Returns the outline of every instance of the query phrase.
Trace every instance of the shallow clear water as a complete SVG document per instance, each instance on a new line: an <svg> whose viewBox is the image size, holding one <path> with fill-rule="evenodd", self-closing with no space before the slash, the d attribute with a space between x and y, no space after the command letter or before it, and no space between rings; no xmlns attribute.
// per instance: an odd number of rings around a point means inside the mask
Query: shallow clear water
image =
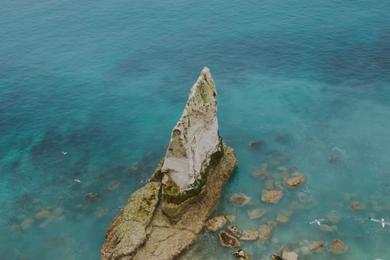
<svg viewBox="0 0 390 260"><path fill-rule="evenodd" d="M390 218L390 131L390 3L386 1L190 1L119 1L4 0L0 10L0 259L97 259L105 230L131 192L143 185L163 154L173 126L181 114L189 89L203 66L210 66L219 91L219 119L222 137L237 151L239 167L225 190L223 199L215 214L237 214L237 225L243 228L254 228L273 220L279 211L293 209L288 223L276 226L271 241L243 243L243 247L256 259L266 259L281 246L305 240L322 240L329 244L333 239L342 239L350 249L343 255L335 256L325 250L305 259L390 259L389 231L367 220L368 216ZM271 161L276 154L288 157L287 167L295 166L306 178L305 184L295 189L284 188L284 196L278 204L270 206L260 202L260 195L267 179L278 175L270 170L268 178L253 177L252 173ZM191 259L220 259L231 252L220 247L214 234L204 233L191 252ZM307 223L315 218L326 218L330 212L338 216L337 231L326 233ZM229 197L236 192L243 192L252 197L251 204L239 209L229 204ZM256 207L267 207L267 215L259 220L248 220L247 210ZM250 150L247 143L260 140L265 144L260 150ZM359 201L365 207L360 210L351 210L352 201ZM97 195L95 202L84 199L89 192ZM327 160L333 154L339 159L332 163Z"/></svg>

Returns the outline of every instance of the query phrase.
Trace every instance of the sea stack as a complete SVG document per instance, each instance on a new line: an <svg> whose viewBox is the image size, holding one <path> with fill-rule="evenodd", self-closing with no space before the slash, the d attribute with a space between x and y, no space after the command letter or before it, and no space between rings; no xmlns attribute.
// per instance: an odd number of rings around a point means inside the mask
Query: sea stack
<svg viewBox="0 0 390 260"><path fill-rule="evenodd" d="M223 143L219 133L217 114L216 88L208 68L204 68L196 82L191 89L187 103L181 117L172 131L169 145L164 158L158 166L147 184L132 194L124 208L113 221L108 229L101 251L101 259L171 259L176 258L191 245L204 226L206 221L218 202L224 186L233 172L237 162L234 150Z"/></svg>

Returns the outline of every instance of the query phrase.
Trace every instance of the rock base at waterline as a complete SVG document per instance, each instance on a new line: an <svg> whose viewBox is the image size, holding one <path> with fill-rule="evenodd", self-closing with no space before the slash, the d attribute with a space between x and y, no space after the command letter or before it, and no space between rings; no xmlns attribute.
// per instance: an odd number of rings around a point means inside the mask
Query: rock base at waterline
<svg viewBox="0 0 390 260"><path fill-rule="evenodd" d="M101 250L101 255L102 259L124 259L155 260L173 259L177 257L191 245L203 228L210 214L214 209L218 202L224 186L232 174L237 162L234 150L223 144L223 151L222 155L217 162L213 163L207 174L207 179L202 196L198 198L198 200L187 206L185 211L178 220L174 223L162 212L161 205L161 183L158 181L152 181L134 193L129 199L128 203L115 219L112 223L107 232L105 240Z"/></svg>

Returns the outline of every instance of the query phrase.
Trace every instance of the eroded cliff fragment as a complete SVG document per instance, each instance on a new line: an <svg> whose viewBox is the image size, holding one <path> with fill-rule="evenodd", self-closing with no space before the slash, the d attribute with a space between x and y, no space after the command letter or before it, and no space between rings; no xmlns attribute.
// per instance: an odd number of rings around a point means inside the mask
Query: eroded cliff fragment
<svg viewBox="0 0 390 260"><path fill-rule="evenodd" d="M197 199L203 191L204 186L208 169L213 161L217 161L221 157L223 150L222 140L219 135L218 126L217 113L216 90L214 82L210 74L209 69L205 68L192 88L186 105L183 114L172 131L170 143L167 150L161 170L164 176L162 180L162 208L164 213L174 219L178 217L189 204Z"/></svg>
<svg viewBox="0 0 390 260"><path fill-rule="evenodd" d="M106 234L106 238L101 250L101 259L137 259L160 260L176 258L191 245L203 228L207 219L217 204L224 186L233 172L237 162L234 150L223 143L218 131L216 89L212 78L209 69L205 68L192 88L186 105L182 115L172 132L170 142L165 156L158 166L150 179L149 183L131 195L126 206L112 222Z"/></svg>

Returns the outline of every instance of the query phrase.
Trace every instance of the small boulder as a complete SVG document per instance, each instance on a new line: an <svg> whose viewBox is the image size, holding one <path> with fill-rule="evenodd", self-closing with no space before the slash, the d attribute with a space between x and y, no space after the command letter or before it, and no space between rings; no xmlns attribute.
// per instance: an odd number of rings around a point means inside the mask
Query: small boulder
<svg viewBox="0 0 390 260"><path fill-rule="evenodd" d="M238 227L234 225L231 225L227 227L227 230L229 233L237 238L240 238L242 234L242 232Z"/></svg>
<svg viewBox="0 0 390 260"><path fill-rule="evenodd" d="M267 210L264 208L253 208L255 209L251 209L247 211L247 212L249 219L254 220L254 219L258 219L262 217L266 214Z"/></svg>
<svg viewBox="0 0 390 260"><path fill-rule="evenodd" d="M327 233L333 232L337 230L337 227L335 226L331 226L326 224L322 224L319 229L320 229L320 231Z"/></svg>
<svg viewBox="0 0 390 260"><path fill-rule="evenodd" d="M210 218L210 219L206 221L206 227L208 231L210 231L214 232L220 229L226 224L227 220L225 217L226 216L215 216L217 217Z"/></svg>
<svg viewBox="0 0 390 260"><path fill-rule="evenodd" d="M239 248L240 246L240 241L235 237L224 231L221 231L218 236L219 236L219 239L221 246L231 248Z"/></svg>
<svg viewBox="0 0 390 260"><path fill-rule="evenodd" d="M244 230L241 235L240 240L247 241L251 241L260 239L259 238L259 231L257 230Z"/></svg>
<svg viewBox="0 0 390 260"><path fill-rule="evenodd" d="M251 259L249 255L244 251L242 249L238 249L238 250L232 253L232 255L236 257L237 259L242 260L247 260Z"/></svg>
<svg viewBox="0 0 390 260"><path fill-rule="evenodd" d="M298 172L295 172L290 175L292 176L288 178L284 181L286 182L288 186L292 187L296 187L298 186L305 181L305 178L302 174Z"/></svg>
<svg viewBox="0 0 390 260"><path fill-rule="evenodd" d="M230 198L230 202L231 202L233 206L238 207L242 207L248 204L251 200L251 198L243 193L234 193Z"/></svg>
<svg viewBox="0 0 390 260"><path fill-rule="evenodd" d="M348 246L342 241L338 239L332 241L330 245L330 249L332 253L337 254L341 254L345 253L348 249Z"/></svg>
<svg viewBox="0 0 390 260"><path fill-rule="evenodd" d="M313 252L318 251L324 248L325 247L325 243L322 241L313 241L309 246L309 250Z"/></svg>
<svg viewBox="0 0 390 260"><path fill-rule="evenodd" d="M260 227L259 232L259 239L263 240L267 240L271 238L272 237L272 233L273 227L271 225L267 224L264 224Z"/></svg>
<svg viewBox="0 0 390 260"><path fill-rule="evenodd" d="M275 204L283 197L283 192L279 190L266 190L264 191L263 191L261 196L261 200L268 203Z"/></svg>
<svg viewBox="0 0 390 260"><path fill-rule="evenodd" d="M84 196L85 200L86 200L90 202L95 202L99 200L99 198L97 194L92 192L91 192L89 193L88 193Z"/></svg>
<svg viewBox="0 0 390 260"><path fill-rule="evenodd" d="M296 252L290 251L283 251L282 258L285 260L298 260L298 254Z"/></svg>
<svg viewBox="0 0 390 260"><path fill-rule="evenodd" d="M264 148L265 146L265 142L264 142L260 140L258 141L253 141L249 142L249 144L248 145L251 150L260 150Z"/></svg>
<svg viewBox="0 0 390 260"><path fill-rule="evenodd" d="M351 208L354 210L359 210L364 208L363 204L358 201L353 201L351 204Z"/></svg>
<svg viewBox="0 0 390 260"><path fill-rule="evenodd" d="M280 213L279 211L276 217L276 222L279 224L283 224L288 222L291 215L291 213L289 212L280 211Z"/></svg>
<svg viewBox="0 0 390 260"><path fill-rule="evenodd" d="M35 214L35 219L38 220L43 220L49 218L50 214L50 212L49 208L44 208L42 209Z"/></svg>
<svg viewBox="0 0 390 260"><path fill-rule="evenodd" d="M263 166L262 168L257 171L253 172L253 174L252 175L256 177L266 177L268 174L267 166Z"/></svg>

